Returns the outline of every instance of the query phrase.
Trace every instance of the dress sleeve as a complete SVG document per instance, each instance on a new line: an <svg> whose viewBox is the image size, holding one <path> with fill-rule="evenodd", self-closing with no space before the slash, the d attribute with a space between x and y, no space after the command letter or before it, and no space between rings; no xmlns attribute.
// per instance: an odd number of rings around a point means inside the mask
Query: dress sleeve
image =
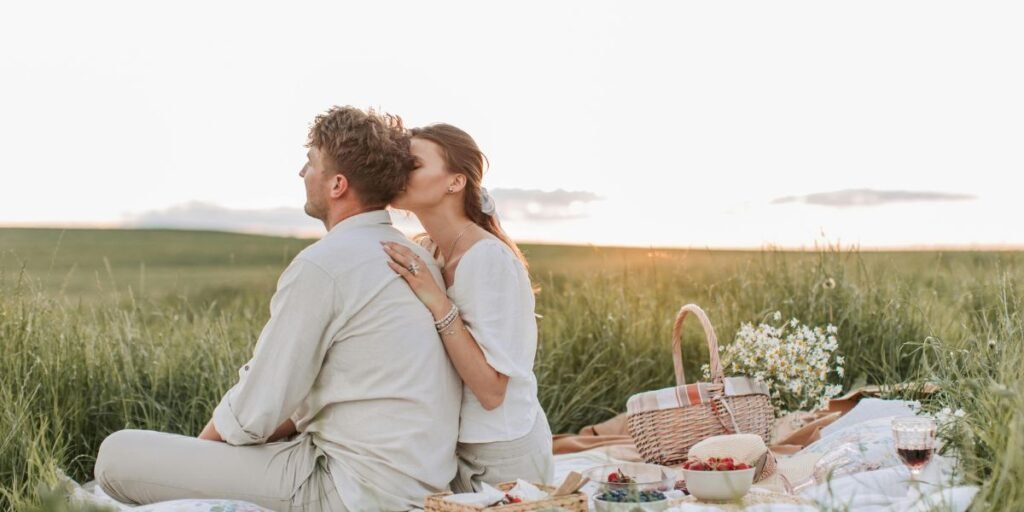
<svg viewBox="0 0 1024 512"><path fill-rule="evenodd" d="M271 315L257 342L252 359L239 370L239 381L228 391L214 410L213 419L217 431L229 445L262 444L296 409L308 394L319 372L332 340L328 328L334 316L334 280L316 264L296 259L283 273L271 301Z"/></svg>
<svg viewBox="0 0 1024 512"><path fill-rule="evenodd" d="M457 303L464 323L482 350L488 364L497 371L509 377L528 377L532 372L533 354L536 347L529 334L532 329L535 338L536 327L533 296L525 270L514 256L498 244L488 244L470 259L465 258L459 263L458 274L462 303Z"/></svg>

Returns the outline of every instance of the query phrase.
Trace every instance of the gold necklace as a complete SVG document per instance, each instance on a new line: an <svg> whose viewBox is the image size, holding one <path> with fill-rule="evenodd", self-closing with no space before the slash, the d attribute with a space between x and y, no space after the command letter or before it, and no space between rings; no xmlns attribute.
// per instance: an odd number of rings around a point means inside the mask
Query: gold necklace
<svg viewBox="0 0 1024 512"><path fill-rule="evenodd" d="M465 233L474 223L471 221L456 237L452 243L445 259L445 263L443 268L447 268L451 262L451 257L453 254L457 243Z"/></svg>

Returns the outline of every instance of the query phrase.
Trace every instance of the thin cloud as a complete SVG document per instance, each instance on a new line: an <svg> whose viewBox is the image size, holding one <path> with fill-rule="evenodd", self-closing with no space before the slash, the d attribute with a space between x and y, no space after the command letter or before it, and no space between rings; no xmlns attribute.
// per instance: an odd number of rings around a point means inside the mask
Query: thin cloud
<svg viewBox="0 0 1024 512"><path fill-rule="evenodd" d="M782 204L797 203L842 208L875 206L896 203L933 202L966 201L977 199L975 195L924 191L886 190L862 189L848 189L838 191L817 193L800 196L788 196L775 199L770 204Z"/></svg>
<svg viewBox="0 0 1024 512"><path fill-rule="evenodd" d="M300 208L244 209L233 209L206 202L190 202L165 209L148 211L126 217L124 223L127 227L213 230L300 236L316 235L323 232L323 225L318 221L309 217ZM499 214L503 220L522 220L536 222L549 222L588 216L586 205L601 198L592 192L560 190L550 191L520 189L495 189L490 192L495 200ZM397 228L412 232L420 230L418 222L410 220L399 211L392 215Z"/></svg>
<svg viewBox="0 0 1024 512"><path fill-rule="evenodd" d="M581 218L588 216L587 206L591 203L602 198L590 191L570 191L559 189L552 191L546 191L533 189L503 188L490 191L495 201L499 216L504 219L535 221L539 222L554 221Z"/></svg>
<svg viewBox="0 0 1024 512"><path fill-rule="evenodd" d="M125 225L135 227L215 230L292 235L309 234L323 229L323 225L318 221L307 216L301 209L293 208L251 209L232 209L209 203L199 202L190 202L162 210L154 210L131 216L126 220Z"/></svg>

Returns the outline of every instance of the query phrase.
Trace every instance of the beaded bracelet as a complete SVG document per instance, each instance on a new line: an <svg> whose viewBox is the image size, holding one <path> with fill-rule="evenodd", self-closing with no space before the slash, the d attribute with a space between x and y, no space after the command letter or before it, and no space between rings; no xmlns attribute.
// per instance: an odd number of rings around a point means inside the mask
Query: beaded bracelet
<svg viewBox="0 0 1024 512"><path fill-rule="evenodd" d="M453 303L451 308L445 316L440 320L434 322L437 332L441 332L450 326L455 320L458 316L459 311L456 305Z"/></svg>
<svg viewBox="0 0 1024 512"><path fill-rule="evenodd" d="M440 333L444 333L444 331L453 325L455 321L458 317L458 315L453 315L447 320L441 324L436 326L437 332ZM450 331L446 334L451 334L452 332Z"/></svg>

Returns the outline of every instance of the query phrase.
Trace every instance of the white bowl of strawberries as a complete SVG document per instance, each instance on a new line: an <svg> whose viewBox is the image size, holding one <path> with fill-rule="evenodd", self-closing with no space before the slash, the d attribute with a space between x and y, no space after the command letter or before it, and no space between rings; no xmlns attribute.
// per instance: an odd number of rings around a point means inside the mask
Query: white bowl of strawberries
<svg viewBox="0 0 1024 512"><path fill-rule="evenodd" d="M706 459L692 459L681 465L687 490L692 495L701 501L720 502L736 501L746 495L753 483L755 469L748 464L741 462L737 463L731 457L720 458L713 457Z"/></svg>

